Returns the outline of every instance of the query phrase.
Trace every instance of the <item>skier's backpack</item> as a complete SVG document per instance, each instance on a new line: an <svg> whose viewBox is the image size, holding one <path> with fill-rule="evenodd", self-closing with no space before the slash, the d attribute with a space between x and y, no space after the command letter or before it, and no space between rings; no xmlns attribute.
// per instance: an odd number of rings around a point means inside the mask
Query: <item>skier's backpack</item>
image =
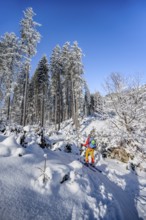
<svg viewBox="0 0 146 220"><path fill-rule="evenodd" d="M90 138L89 147L93 149L97 148L96 147L96 140L94 138Z"/></svg>

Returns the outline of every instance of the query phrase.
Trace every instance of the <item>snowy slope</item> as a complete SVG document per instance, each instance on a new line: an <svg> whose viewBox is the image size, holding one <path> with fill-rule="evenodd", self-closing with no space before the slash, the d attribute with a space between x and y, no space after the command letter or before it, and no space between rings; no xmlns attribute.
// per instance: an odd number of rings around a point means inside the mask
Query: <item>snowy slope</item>
<svg viewBox="0 0 146 220"><path fill-rule="evenodd" d="M140 172L136 175L128 170L126 170L126 165L117 161L108 159L104 160L98 155L96 157L96 164L104 173L94 172L78 161L83 159L78 153L78 149L76 145L74 133L71 130L71 125L69 124L62 129L62 135L57 135L53 134L50 138L50 140L57 142L52 148L54 151L47 149L43 150L34 142L30 142L27 148L23 148L15 141L14 136L5 137L0 135L0 211L0 220L13 220L17 219L22 220L53 220L70 219L74 220L91 219L110 219L114 220L127 219L146 219L146 175L144 172ZM82 137L85 137L84 133L88 133L93 127L100 129L107 126L104 121L100 122L90 118L85 121L81 128ZM72 140L74 149L72 153L67 153L56 149L63 149L63 146L70 140ZM41 169L44 169L45 158L47 157L45 174L47 179L45 184L43 182L43 177ZM65 175L69 176L67 180L61 184L61 181ZM66 135L70 130L70 135L66 136ZM19 157L20 151L23 156Z"/></svg>

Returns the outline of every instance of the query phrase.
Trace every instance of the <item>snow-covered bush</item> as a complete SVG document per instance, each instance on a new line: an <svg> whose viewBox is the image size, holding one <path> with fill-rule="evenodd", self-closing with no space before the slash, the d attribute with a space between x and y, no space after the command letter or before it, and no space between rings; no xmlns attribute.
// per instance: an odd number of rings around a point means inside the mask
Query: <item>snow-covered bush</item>
<svg viewBox="0 0 146 220"><path fill-rule="evenodd" d="M38 176L38 181L39 181L43 184L45 185L47 182L48 181L51 179L52 179L52 174L50 170L46 165L47 158L47 154L44 154L44 159L45 157L44 163L44 167L42 168L39 167L38 169L39 169L41 173L39 177Z"/></svg>

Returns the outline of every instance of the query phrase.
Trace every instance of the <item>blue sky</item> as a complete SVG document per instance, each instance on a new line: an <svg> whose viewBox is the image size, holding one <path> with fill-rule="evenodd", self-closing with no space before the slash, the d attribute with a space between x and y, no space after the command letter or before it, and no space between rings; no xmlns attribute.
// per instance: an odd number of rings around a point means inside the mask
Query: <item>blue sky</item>
<svg viewBox="0 0 146 220"><path fill-rule="evenodd" d="M15 32L19 37L19 32L20 28L19 23L23 16L23 11L28 7L32 7L34 11L37 15L33 19L43 25L38 29L42 36L41 41L37 48L38 52L36 56L32 59L32 72L34 71L39 61L45 53L49 59L53 48L58 44L61 46L67 41L72 43L77 40L85 55L83 59L85 74L85 78L89 86L91 92L98 91L103 92L102 86L107 76L109 76L111 72L119 72L126 75L139 74L143 77L142 80L144 84L146 81L146 0L68 0L6 0L1 1L0 14L0 35L2 35L6 32Z"/></svg>

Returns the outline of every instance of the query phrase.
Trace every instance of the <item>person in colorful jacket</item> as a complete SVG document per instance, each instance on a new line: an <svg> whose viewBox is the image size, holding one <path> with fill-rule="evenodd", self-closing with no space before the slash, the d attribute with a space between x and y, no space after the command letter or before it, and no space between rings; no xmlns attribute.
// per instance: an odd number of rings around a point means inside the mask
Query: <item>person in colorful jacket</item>
<svg viewBox="0 0 146 220"><path fill-rule="evenodd" d="M94 138L95 134L94 135L94 130L92 130L89 135L85 143L86 144L81 144L81 146L85 146L87 148L85 154L85 161L88 165L89 161L89 156L91 156L91 163L93 166L95 162L94 153L96 146L96 142Z"/></svg>

